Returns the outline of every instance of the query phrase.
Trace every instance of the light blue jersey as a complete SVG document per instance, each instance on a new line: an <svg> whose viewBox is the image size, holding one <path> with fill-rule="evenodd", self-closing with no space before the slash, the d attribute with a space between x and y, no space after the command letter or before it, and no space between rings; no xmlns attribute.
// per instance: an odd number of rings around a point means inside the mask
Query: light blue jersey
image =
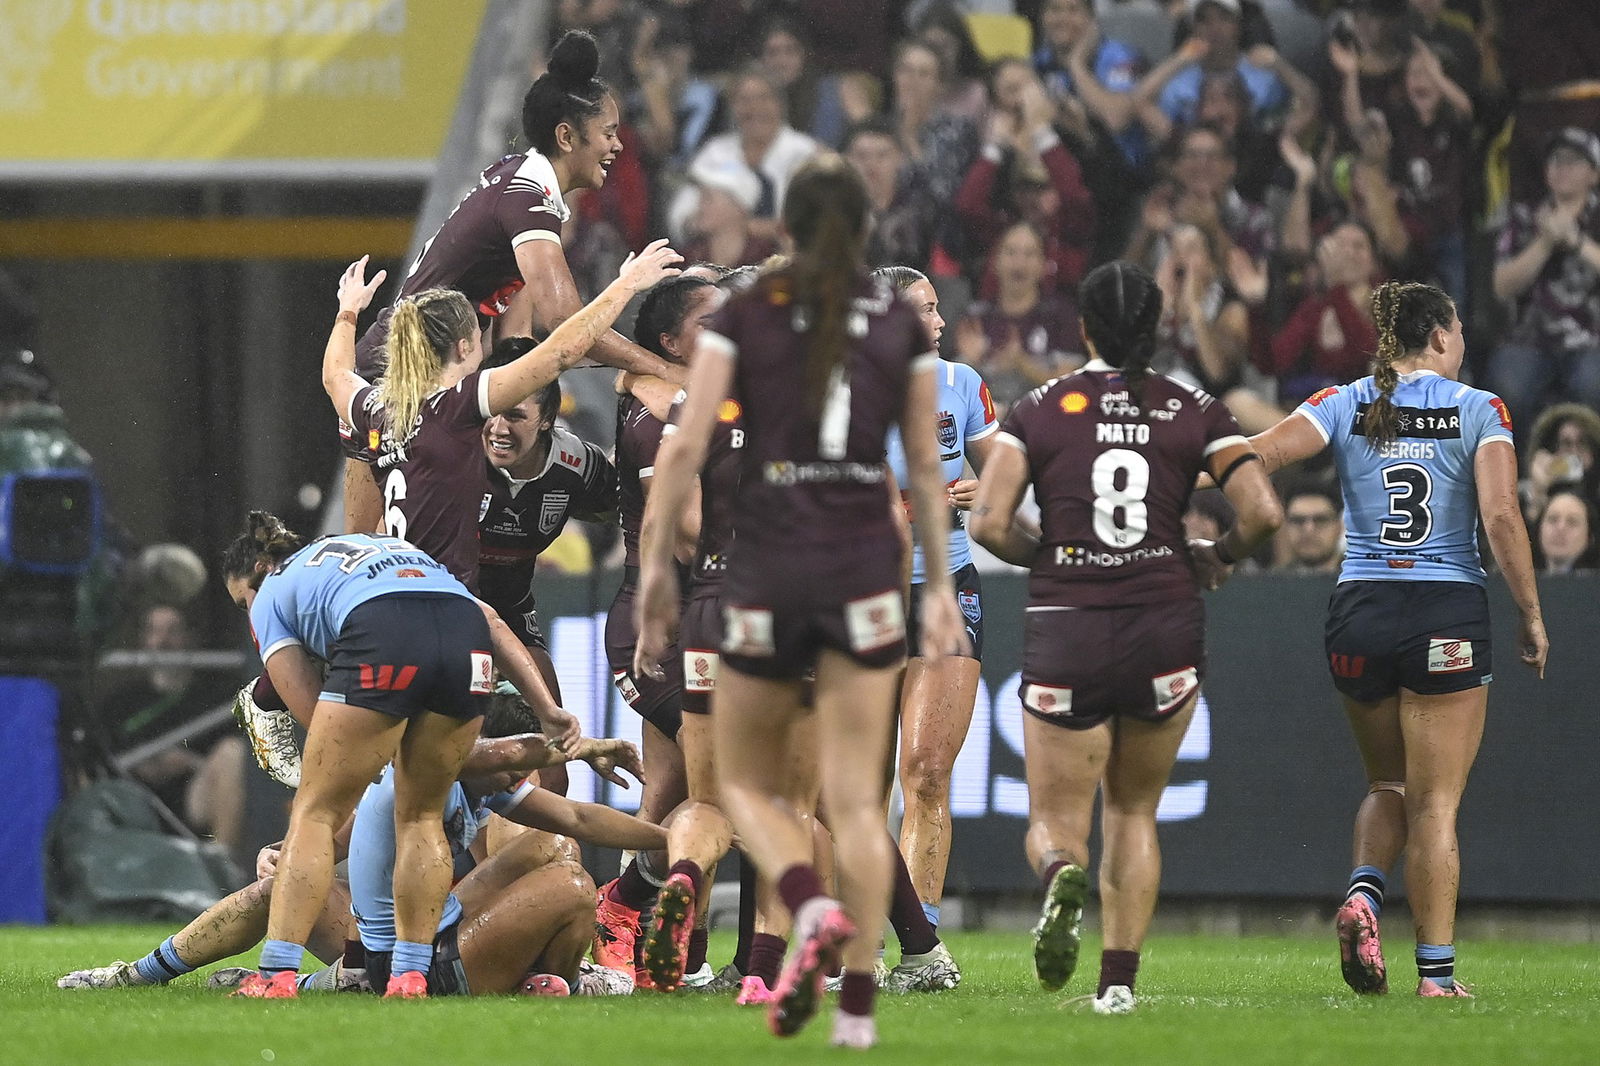
<svg viewBox="0 0 1600 1066"><path fill-rule="evenodd" d="M365 792L357 808L348 855L348 869L352 907L363 946L372 951L392 951L396 940L393 880L396 849L393 770L391 765ZM445 836L454 858L467 850L491 812L502 814L514 809L536 786L525 780L511 791L496 793L472 806L461 783L453 783L444 807ZM446 899L439 926L439 932L460 920L463 910L453 892Z"/></svg>
<svg viewBox="0 0 1600 1066"><path fill-rule="evenodd" d="M264 578L250 611L251 628L263 662L285 645L299 644L317 658L328 659L345 621L354 608L371 599L394 593L438 593L473 598L465 586L426 553L397 537L347 534L316 540L287 558L278 570Z"/></svg>
<svg viewBox="0 0 1600 1066"><path fill-rule="evenodd" d="M1368 580L1455 581L1484 585L1485 575L1479 552L1475 460L1478 449L1492 440L1512 441L1510 415L1499 397L1422 369L1402 376L1392 398L1399 417L1398 440L1378 449L1371 448L1360 427L1369 403L1379 395L1371 376L1344 386L1325 389L1306 400L1295 412L1308 418L1334 450L1345 503L1347 550L1339 581Z"/></svg>
<svg viewBox="0 0 1600 1066"><path fill-rule="evenodd" d="M968 365L941 359L938 364L939 378L936 423L941 466L946 485L959 481L964 472L968 445L997 433L999 425L988 388L975 369ZM952 574L970 563L971 554L962 511L954 514L949 546L949 566ZM900 429L897 425L891 429L886 441L888 462L906 498L909 482L907 464ZM923 552L919 545L914 552L912 583L919 584L925 580Z"/></svg>

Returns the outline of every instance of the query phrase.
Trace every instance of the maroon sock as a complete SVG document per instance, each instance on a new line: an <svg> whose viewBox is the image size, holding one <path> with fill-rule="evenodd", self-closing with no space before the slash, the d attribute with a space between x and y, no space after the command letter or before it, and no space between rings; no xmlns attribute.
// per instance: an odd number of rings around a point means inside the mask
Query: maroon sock
<svg viewBox="0 0 1600 1066"><path fill-rule="evenodd" d="M700 970L706 963L709 933L706 928L696 927L691 932L689 938L685 972L691 974Z"/></svg>
<svg viewBox="0 0 1600 1066"><path fill-rule="evenodd" d="M743 972L748 976L759 976L770 989L776 986L779 972L788 945L785 939L771 934L757 933L753 935L749 961L749 969Z"/></svg>
<svg viewBox="0 0 1600 1066"><path fill-rule="evenodd" d="M749 964L752 941L755 934L755 923L757 907L757 872L753 860L741 853L739 883L740 895L737 942L733 960L734 965L741 975L749 973Z"/></svg>
<svg viewBox="0 0 1600 1066"><path fill-rule="evenodd" d="M780 897L793 916L798 917L799 912L804 904L814 898L825 895L825 891L819 876L810 864L794 864L782 873L778 881L777 886Z"/></svg>
<svg viewBox="0 0 1600 1066"><path fill-rule="evenodd" d="M637 859L631 861L607 893L607 898L616 903L634 910L641 910L650 903L656 893L656 888L645 879L640 871Z"/></svg>
<svg viewBox="0 0 1600 1066"><path fill-rule="evenodd" d="M690 860L680 860L672 865L669 874L684 874L691 882L697 901L702 891L705 877L704 872L698 864Z"/></svg>
<svg viewBox="0 0 1600 1066"><path fill-rule="evenodd" d="M1110 986L1125 985L1131 990L1135 983L1140 960L1140 953L1136 951L1120 950L1103 950L1101 958L1101 968L1097 995L1103 995Z"/></svg>
<svg viewBox="0 0 1600 1066"><path fill-rule="evenodd" d="M893 887L889 916L889 921L899 941L902 955L921 955L934 949L941 941L922 908L903 855L896 845L892 850L894 860L893 873Z"/></svg>
<svg viewBox="0 0 1600 1066"><path fill-rule="evenodd" d="M877 989L876 981L871 973L846 972L840 989L839 1012L857 1016L871 1016Z"/></svg>
<svg viewBox="0 0 1600 1066"><path fill-rule="evenodd" d="M1072 864L1065 860L1059 860L1050 864L1045 871L1043 875L1043 882L1045 890L1048 891L1052 881L1057 872L1063 868Z"/></svg>

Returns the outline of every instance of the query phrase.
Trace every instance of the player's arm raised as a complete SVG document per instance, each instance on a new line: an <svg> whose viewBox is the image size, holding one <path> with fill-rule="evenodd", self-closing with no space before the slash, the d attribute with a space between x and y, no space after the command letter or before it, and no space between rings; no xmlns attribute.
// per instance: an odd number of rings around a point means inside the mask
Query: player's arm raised
<svg viewBox="0 0 1600 1066"><path fill-rule="evenodd" d="M386 278L386 271L380 270L369 282L364 275L369 256L363 256L348 267L340 279L338 287L339 311L324 352L322 371L323 385L339 417L351 423L351 403L357 391L370 383L356 374L356 327L359 313L369 305L375 292Z"/></svg>
<svg viewBox="0 0 1600 1066"><path fill-rule="evenodd" d="M682 259L663 239L651 243L641 252L624 260L617 277L597 298L565 317L545 341L513 362L490 372L487 389L489 413L496 414L506 411L555 379L562 371L576 365L609 329L635 294L679 272L671 266ZM665 378L670 365L650 355L656 365L642 368ZM521 247L551 242L535 241L519 246L519 262Z"/></svg>

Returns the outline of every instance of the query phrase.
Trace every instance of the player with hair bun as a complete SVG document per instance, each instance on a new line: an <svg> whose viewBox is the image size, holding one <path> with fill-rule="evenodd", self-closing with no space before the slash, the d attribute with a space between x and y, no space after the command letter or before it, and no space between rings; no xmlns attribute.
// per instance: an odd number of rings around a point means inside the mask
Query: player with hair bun
<svg viewBox="0 0 1600 1066"><path fill-rule="evenodd" d="M1163 297L1151 274L1123 261L1092 270L1078 289L1083 333L1091 358L1081 370L1033 390L1011 409L982 477L969 529L977 540L1006 561L1031 568L1021 689L1030 813L1027 852L1047 894L1034 933L1035 972L1045 989L1062 988L1077 966L1082 911L1088 895L1088 840L1097 790L1102 794L1103 852L1100 871L1104 946L1094 1010L1105 1015L1131 1012L1140 951L1155 908L1161 874L1155 812L1194 710L1205 672L1204 610L1196 570L1212 588L1222 565L1251 553L1281 525L1282 509L1254 453L1222 401L1149 370ZM1204 470L1220 484L1239 516L1217 542L1185 544L1183 518L1197 476ZM1013 521L1030 483L1040 507L1042 532L1037 541Z"/></svg>
<svg viewBox="0 0 1600 1066"><path fill-rule="evenodd" d="M547 72L534 81L523 99L522 126L530 151L506 156L483 171L477 183L424 246L401 285L394 308L386 308L359 340L356 369L370 382L386 373L387 339L394 310L407 299L429 289L454 289L463 294L487 345L503 337L531 335L536 328L549 332L583 307L561 243L561 228L571 213L563 197L575 189L600 189L622 144L617 135L620 112L608 86L596 77L600 56L593 36L576 30L563 35L550 54ZM344 421L340 428L346 444L345 517L348 532L371 532L383 527L385 501L362 468L376 459L365 438ZM682 372L609 329L598 335L587 355L599 363L682 382Z"/></svg>
<svg viewBox="0 0 1600 1066"><path fill-rule="evenodd" d="M1433 286L1390 282L1372 294L1379 339L1371 376L1317 392L1277 425L1252 439L1270 472L1333 448L1343 492L1348 549L1329 608L1324 643L1335 688L1341 693L1370 787L1357 812L1352 847L1355 865L1336 923L1344 981L1358 993L1387 992L1387 974L1378 931L1387 873L1404 852L1408 895L1416 926L1417 995L1430 999L1471 995L1454 974L1454 922L1460 876L1455 818L1482 735L1492 670L1489 615L1478 538L1479 519L1520 614L1518 657L1542 676L1548 652L1527 532L1520 512L1511 416L1501 398L1458 382L1465 349L1461 323L1451 298Z"/></svg>
<svg viewBox="0 0 1600 1066"><path fill-rule="evenodd" d="M680 605L673 555L676 527L727 401L738 404L745 434L741 476L733 504L735 544L723 581L723 627L713 720L720 801L746 848L794 916L794 943L767 1016L775 1033L790 1036L812 1018L821 998L824 971L842 951L845 970L833 1043L863 1048L875 1044L873 967L888 896L890 851L881 808L896 688L906 646L899 541L883 455L889 426L903 422L918 523L930 575L924 606L923 648L930 659L963 651L966 643L946 565L948 522L935 449L933 363L926 330L886 281L869 279L862 260L868 201L859 179L837 155L826 152L800 167L784 198L783 223L795 245L793 258L723 305L699 339L679 428L662 446L641 539L637 673L656 672ZM844 903L830 899L812 862L812 836L774 771L775 759L794 753L807 671L816 673L814 707L824 801L831 817Z"/></svg>

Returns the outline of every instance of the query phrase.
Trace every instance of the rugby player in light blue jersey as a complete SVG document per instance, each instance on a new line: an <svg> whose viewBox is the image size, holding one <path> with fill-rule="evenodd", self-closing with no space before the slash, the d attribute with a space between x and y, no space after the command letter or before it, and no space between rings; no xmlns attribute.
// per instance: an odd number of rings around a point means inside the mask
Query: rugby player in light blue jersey
<svg viewBox="0 0 1600 1066"><path fill-rule="evenodd" d="M890 920L902 942L902 958L886 981L896 991L948 989L960 984L960 969L936 934L951 841L950 788L954 764L969 731L978 687L983 639L981 579L973 563L963 516L976 496L977 479L965 477L968 463L980 473L993 445L1000 424L987 386L972 366L941 359L937 365L936 429L939 459L952 510L947 561L973 654L946 657L931 665L917 653L921 598L926 577L922 550L913 551L908 623L909 656L901 691L899 772L905 805L899 847L926 924L905 913L898 883ZM888 266L873 272L887 280L918 312L936 345L944 329L937 292L925 274L907 266ZM888 462L899 485L908 485L908 470L899 427L893 428L887 442Z"/></svg>
<svg viewBox="0 0 1600 1066"><path fill-rule="evenodd" d="M299 789L294 802L257 977L240 985L239 994L257 998L293 998L305 945L333 881L334 836L351 814L368 782L391 760L397 764L395 830L401 856L395 888L397 940L390 995L425 996L433 941L453 871L442 823L444 802L471 749L494 685L489 633L483 613L467 588L429 556L399 538L352 534L306 545L274 516L257 510L224 555L223 570L230 597L247 613L267 674L295 717L309 724ZM313 657L330 664L323 682Z"/></svg>
<svg viewBox="0 0 1600 1066"><path fill-rule="evenodd" d="M1510 414L1501 398L1458 382L1464 351L1461 322L1448 295L1428 285L1387 283L1372 296L1379 341L1372 376L1317 393L1253 442L1271 472L1332 447L1344 496L1348 551L1330 606L1324 641L1335 686L1342 696L1365 766L1370 789L1357 814L1353 844L1355 866L1337 924L1344 979L1359 994L1388 990L1378 928L1386 875L1405 849L1408 893L1416 924L1419 997L1466 997L1467 987L1454 979L1454 924L1459 876L1455 815L1481 739L1492 672L1485 571L1478 550L1479 518L1520 613L1518 649L1522 662L1542 673L1548 651L1526 530L1518 505L1517 470Z"/></svg>

